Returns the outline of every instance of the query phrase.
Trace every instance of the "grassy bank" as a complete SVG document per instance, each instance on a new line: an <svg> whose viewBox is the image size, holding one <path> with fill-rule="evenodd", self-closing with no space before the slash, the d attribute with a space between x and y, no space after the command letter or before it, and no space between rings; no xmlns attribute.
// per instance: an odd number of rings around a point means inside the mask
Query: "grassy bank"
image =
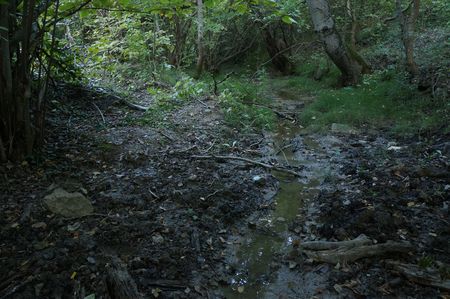
<svg viewBox="0 0 450 299"><path fill-rule="evenodd" d="M338 88L334 86L337 81L337 73L334 69L321 81L316 81L311 78L311 69L306 68L297 76L285 78L275 79L271 88L282 90L292 96L296 95L300 98L304 96L313 96L315 100L306 105L305 109L301 112L300 117L301 124L313 131L326 131L334 123L346 124L358 128L386 129L392 133L399 134L415 135L430 134L438 130L444 133L450 133L450 100L444 96L432 97L426 93L419 92L415 86L409 83L405 75L392 70L378 71L364 77L362 84L356 87Z"/></svg>

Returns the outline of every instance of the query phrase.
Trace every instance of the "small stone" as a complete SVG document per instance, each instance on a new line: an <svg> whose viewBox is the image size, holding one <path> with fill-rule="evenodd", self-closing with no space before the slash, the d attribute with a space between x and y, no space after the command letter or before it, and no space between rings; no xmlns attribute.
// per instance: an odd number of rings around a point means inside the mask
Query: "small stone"
<svg viewBox="0 0 450 299"><path fill-rule="evenodd" d="M157 244L161 244L164 243L164 239L161 235L161 234L158 233L154 235L153 234L152 239L153 243Z"/></svg>
<svg viewBox="0 0 450 299"><path fill-rule="evenodd" d="M198 177L197 175L193 175L189 176L188 180L191 181L195 181L199 178Z"/></svg>
<svg viewBox="0 0 450 299"><path fill-rule="evenodd" d="M333 133L344 134L356 134L357 132L355 129L350 126L345 124L333 123L331 126L331 130Z"/></svg>
<svg viewBox="0 0 450 299"><path fill-rule="evenodd" d="M285 222L286 220L286 219L282 217L278 217L277 220L279 222Z"/></svg>
<svg viewBox="0 0 450 299"><path fill-rule="evenodd" d="M40 297L41 291L44 286L44 283L39 283L34 286L35 291L35 295L36 297Z"/></svg>
<svg viewBox="0 0 450 299"><path fill-rule="evenodd" d="M265 184L266 183L266 179L264 177L257 175L253 177L252 180L255 184L261 186Z"/></svg>
<svg viewBox="0 0 450 299"><path fill-rule="evenodd" d="M47 226L47 224L43 222L36 222L38 223L34 223L32 226L32 228L39 229L45 229Z"/></svg>
<svg viewBox="0 0 450 299"><path fill-rule="evenodd" d="M87 259L88 263L93 264L93 265L96 264L96 259L93 257L88 257Z"/></svg>

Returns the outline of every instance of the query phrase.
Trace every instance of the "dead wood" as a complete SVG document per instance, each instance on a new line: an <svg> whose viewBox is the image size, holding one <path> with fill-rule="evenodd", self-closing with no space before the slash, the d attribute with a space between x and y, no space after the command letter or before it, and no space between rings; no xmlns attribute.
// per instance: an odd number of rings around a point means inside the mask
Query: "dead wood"
<svg viewBox="0 0 450 299"><path fill-rule="evenodd" d="M107 270L106 283L108 293L111 299L143 299L137 288L136 283L128 272L124 263L116 256L111 256L111 263L107 266Z"/></svg>
<svg viewBox="0 0 450 299"><path fill-rule="evenodd" d="M335 249L318 251L305 251L305 254L310 258L318 262L324 262L333 264L353 262L360 259L365 258L376 256L382 256L389 253L407 253L413 250L412 245L408 242L397 242L389 241L383 244L369 245L365 245L354 247L339 247Z"/></svg>
<svg viewBox="0 0 450 299"><path fill-rule="evenodd" d="M328 241L318 241L304 242L300 244L301 248L302 248L306 250L313 250L317 251L324 250L328 250L340 248L344 247L348 249L359 246L368 245L372 244L372 241L366 236L363 234L352 240L336 242Z"/></svg>
<svg viewBox="0 0 450 299"><path fill-rule="evenodd" d="M450 291L450 279L442 279L439 270L427 268L425 269L413 264L406 264L394 261L389 261L388 265L392 266L395 271L397 271L404 276L409 280L414 283L427 286L435 287L446 291Z"/></svg>
<svg viewBox="0 0 450 299"><path fill-rule="evenodd" d="M146 112L149 108L150 107L143 106L133 103L130 102L125 99L116 96L112 96L116 99L120 101L119 102L134 110L136 110Z"/></svg>
<svg viewBox="0 0 450 299"><path fill-rule="evenodd" d="M282 167L271 165L245 158L241 157L233 156L221 156L213 155L205 156L193 155L192 158L197 159L215 159L230 160L234 160L241 161L260 166L267 169L274 170L282 172L293 175L294 176L299 177L301 176L298 172Z"/></svg>

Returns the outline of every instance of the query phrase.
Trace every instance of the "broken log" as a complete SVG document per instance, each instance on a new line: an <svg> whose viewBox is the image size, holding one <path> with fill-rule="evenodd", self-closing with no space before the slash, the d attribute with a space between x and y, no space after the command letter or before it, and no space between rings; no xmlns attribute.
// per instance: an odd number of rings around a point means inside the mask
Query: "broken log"
<svg viewBox="0 0 450 299"><path fill-rule="evenodd" d="M447 291L450 291L450 279L442 279L440 273L438 269L426 268L422 268L416 265L412 264L406 264L394 261L388 261L387 264L393 267L393 269L401 274L405 277L410 281L417 284L434 287Z"/></svg>
<svg viewBox="0 0 450 299"><path fill-rule="evenodd" d="M319 262L324 262L333 264L353 262L360 259L365 258L376 256L382 256L389 253L407 253L413 250L413 246L408 242L397 242L389 241L383 244L369 245L365 245L354 247L339 247L335 249L318 251L305 251L306 255L313 260Z"/></svg>
<svg viewBox="0 0 450 299"><path fill-rule="evenodd" d="M197 159L212 159L233 160L242 161L251 164L257 165L270 170L274 170L286 173L297 177L301 177L301 175L297 172L286 168L268 164L256 161L246 158L234 156L221 156L213 155L205 156L193 155L192 158Z"/></svg>
<svg viewBox="0 0 450 299"><path fill-rule="evenodd" d="M112 256L111 261L109 265L107 265L107 269L106 284L108 293L111 299L143 299L143 297L138 291L136 283L128 272L124 263L116 256Z"/></svg>
<svg viewBox="0 0 450 299"><path fill-rule="evenodd" d="M351 248L359 246L368 245L372 244L372 242L368 237L363 234L352 240L335 242L329 241L318 241L304 242L300 244L300 248L307 250L313 250L317 251L324 250L328 250L340 248L344 247L348 249Z"/></svg>

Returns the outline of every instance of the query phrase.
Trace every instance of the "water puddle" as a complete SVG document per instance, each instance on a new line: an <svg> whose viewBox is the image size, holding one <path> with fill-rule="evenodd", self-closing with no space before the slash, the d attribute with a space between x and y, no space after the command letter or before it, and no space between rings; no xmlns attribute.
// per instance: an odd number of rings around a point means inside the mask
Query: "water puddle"
<svg viewBox="0 0 450 299"><path fill-rule="evenodd" d="M289 250L292 246L293 239L288 226L297 216L305 201L313 200L319 192L320 179L321 175L317 167L312 166L306 178L298 179L279 172L274 171L273 175L280 181L280 188L274 200L276 205L274 211L264 219L259 219L254 228L244 237L237 251L236 259L238 271L231 281L231 287L224 289L224 294L227 299L242 298L248 299L255 298L264 298L271 287L271 282L277 277L274 262ZM295 147L294 141L301 133L300 126L283 120L279 125L276 133L273 137L276 155L281 164L288 164L292 166L302 165L307 167L316 163L313 159L302 156ZM320 147L313 139L306 137L301 137L302 141L300 150L305 149L309 151L320 151Z"/></svg>

